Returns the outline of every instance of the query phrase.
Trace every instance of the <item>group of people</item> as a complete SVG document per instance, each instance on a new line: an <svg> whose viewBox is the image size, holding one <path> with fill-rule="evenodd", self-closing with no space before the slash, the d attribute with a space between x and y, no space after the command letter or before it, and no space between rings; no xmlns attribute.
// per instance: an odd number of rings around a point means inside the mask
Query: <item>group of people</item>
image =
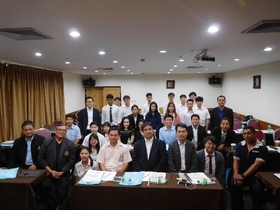
<svg viewBox="0 0 280 210"><path fill-rule="evenodd" d="M133 171L182 172L203 172L207 174L213 174L222 185L226 185L225 166L228 151L226 147L235 142L235 134L232 129L233 117L232 109L225 107L226 98L222 96L217 97L218 107L212 109L211 114L202 106L203 98L192 92L187 100L184 94L180 96L181 104L174 103L174 93L167 94L170 101L166 103L165 114L162 122L156 102L152 102L152 93L147 93L147 103L143 107L141 116L138 105L131 105L129 96L123 96L124 107L120 107L114 104L114 98L112 94L107 95L107 105L102 108L101 116L97 109L93 108L93 97L86 97L86 107L78 113L78 125L73 124L73 116L67 114L65 123L56 127L54 137L47 139L35 134L34 123L28 120L22 124L22 130L23 136L15 140L9 165L11 167L17 166L34 170L39 168L46 169L49 173L42 184L42 195L50 209L64 209L66 205L69 181L72 170L77 182L88 169L123 172L128 170ZM243 204L241 191L243 185L248 185L252 191L253 209L261 209L263 186L261 182L254 176L256 172L263 169L267 154L267 149L255 136L255 129L251 127L245 127L243 133L244 141L238 144L234 153L233 170L230 186L232 209L242 209ZM133 151L130 151L126 144L133 143ZM211 130L211 135L207 134L207 130ZM197 108L193 109L194 100Z"/></svg>

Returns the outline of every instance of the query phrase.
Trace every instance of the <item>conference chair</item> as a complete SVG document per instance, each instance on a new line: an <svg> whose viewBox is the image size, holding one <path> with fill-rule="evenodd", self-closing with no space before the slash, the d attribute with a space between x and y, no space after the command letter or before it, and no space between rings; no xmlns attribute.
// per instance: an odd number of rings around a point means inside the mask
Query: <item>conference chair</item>
<svg viewBox="0 0 280 210"><path fill-rule="evenodd" d="M273 135L274 142L276 140L280 140L280 128L276 129Z"/></svg>
<svg viewBox="0 0 280 210"><path fill-rule="evenodd" d="M241 128L242 126L242 121L239 119L234 119L234 121L233 130L237 130Z"/></svg>
<svg viewBox="0 0 280 210"><path fill-rule="evenodd" d="M56 128L58 126L64 123L63 122L63 121L59 119L58 119L54 121L53 124Z"/></svg>
<svg viewBox="0 0 280 210"><path fill-rule="evenodd" d="M233 118L236 119L241 120L241 119L240 115L234 112L233 113Z"/></svg>
<svg viewBox="0 0 280 210"><path fill-rule="evenodd" d="M258 120L254 119L250 119L247 124L247 126L251 126L255 128L256 129L260 130L260 124Z"/></svg>
<svg viewBox="0 0 280 210"><path fill-rule="evenodd" d="M255 135L258 140L261 141L263 141L261 140L265 138L264 132L263 134L262 130L256 129L255 131Z"/></svg>
<svg viewBox="0 0 280 210"><path fill-rule="evenodd" d="M37 135L44 136L46 138L51 138L51 134L49 130L44 128L41 128L37 130L36 133Z"/></svg>

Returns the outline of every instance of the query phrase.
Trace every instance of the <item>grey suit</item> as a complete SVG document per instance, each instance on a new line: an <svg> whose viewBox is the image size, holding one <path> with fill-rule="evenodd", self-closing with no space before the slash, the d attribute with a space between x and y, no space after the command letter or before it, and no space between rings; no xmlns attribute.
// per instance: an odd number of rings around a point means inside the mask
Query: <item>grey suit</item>
<svg viewBox="0 0 280 210"><path fill-rule="evenodd" d="M181 171L181 159L180 150L178 142L178 139L170 144L169 143L168 155L168 159L169 171L172 172L177 172ZM182 172L196 172L197 170L197 161L196 150L193 143L187 140L186 139L185 152L185 171Z"/></svg>
<svg viewBox="0 0 280 210"><path fill-rule="evenodd" d="M215 160L216 168L215 175L218 180L223 187L225 183L225 175L224 160L223 156L220 152L216 151L214 151L215 153ZM198 151L197 152L197 171L200 172L204 172L205 168L205 149L203 149Z"/></svg>

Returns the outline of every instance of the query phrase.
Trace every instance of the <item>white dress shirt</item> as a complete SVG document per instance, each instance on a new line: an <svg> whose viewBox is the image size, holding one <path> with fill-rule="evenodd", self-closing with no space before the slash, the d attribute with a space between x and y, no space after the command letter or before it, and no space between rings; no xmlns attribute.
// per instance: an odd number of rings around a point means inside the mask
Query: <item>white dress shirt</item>
<svg viewBox="0 0 280 210"><path fill-rule="evenodd" d="M153 141L153 139L149 140L145 139L145 143L147 152L147 159L149 159L150 153L152 147Z"/></svg>
<svg viewBox="0 0 280 210"><path fill-rule="evenodd" d="M90 108L87 108L88 122L87 126L87 130L90 130L90 123L93 122L93 108L89 109Z"/></svg>
<svg viewBox="0 0 280 210"><path fill-rule="evenodd" d="M203 107L199 108L198 107L194 109L193 109L195 113L199 115L200 117L200 125L202 126L206 126L206 120L209 119L210 119L210 114L207 108Z"/></svg>
<svg viewBox="0 0 280 210"><path fill-rule="evenodd" d="M120 116L121 112L121 108L113 104L111 107L112 107L112 113L113 123L112 121L111 125L118 125L121 121ZM102 108L102 116L101 123L104 124L106 122L110 122L110 107L108 104Z"/></svg>
<svg viewBox="0 0 280 210"><path fill-rule="evenodd" d="M121 119L122 119L122 118L127 116L131 114L132 114L132 113L131 109L132 105L129 105L128 107L124 105L122 106L121 107L121 117L120 115Z"/></svg>
<svg viewBox="0 0 280 210"><path fill-rule="evenodd" d="M209 174L209 159L210 159L208 155L209 155L206 151L206 149L204 149L205 157L205 168L204 172L205 174ZM211 158L212 162L212 174L215 174L216 170L215 157L215 152L214 152L210 155L212 155L212 160Z"/></svg>
<svg viewBox="0 0 280 210"><path fill-rule="evenodd" d="M107 143L107 141L105 137L101 134L97 132L97 134L96 134L98 137L100 147L101 149L101 146ZM83 141L82 146L88 147L89 145L89 138L91 135L91 133L89 134L85 137Z"/></svg>
<svg viewBox="0 0 280 210"><path fill-rule="evenodd" d="M185 141L182 145L178 139L179 150L180 148L181 163L181 171L182 171L186 170L185 165L186 167L185 160L185 147L186 143Z"/></svg>
<svg viewBox="0 0 280 210"><path fill-rule="evenodd" d="M193 111L187 111L182 114L181 122L187 124L185 125L190 126L191 124L191 116L196 113Z"/></svg>

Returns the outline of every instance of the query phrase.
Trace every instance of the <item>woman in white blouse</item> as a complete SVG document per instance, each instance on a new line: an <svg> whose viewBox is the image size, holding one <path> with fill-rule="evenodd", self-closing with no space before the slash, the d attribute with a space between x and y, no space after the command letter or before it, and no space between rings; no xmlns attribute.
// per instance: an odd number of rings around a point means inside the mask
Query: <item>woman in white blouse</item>
<svg viewBox="0 0 280 210"><path fill-rule="evenodd" d="M90 151L90 157L95 161L96 161L98 153L99 153L100 147L99 139L97 135L95 134L91 134L89 138L88 147Z"/></svg>

